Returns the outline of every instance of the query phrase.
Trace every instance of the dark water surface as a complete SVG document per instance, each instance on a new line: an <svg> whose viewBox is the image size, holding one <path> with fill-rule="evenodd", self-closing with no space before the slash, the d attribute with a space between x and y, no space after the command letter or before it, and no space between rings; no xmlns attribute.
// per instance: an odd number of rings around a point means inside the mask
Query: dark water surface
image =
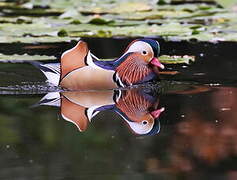
<svg viewBox="0 0 237 180"><path fill-rule="evenodd" d="M96 92L96 96L91 92L87 94L83 92L63 92L58 88L48 86L40 72L28 64L17 64L5 63L0 65L0 153L0 179L7 179L86 179L211 179L237 179L237 109L236 67L236 57L228 54L228 46L225 47L225 54L222 50L224 46L210 45L209 49L196 49L193 44L192 54L198 55L198 61L187 68L179 66L170 66L171 70L179 70L181 75L173 76L164 76L161 82L128 89L102 92ZM85 113L91 108L82 108L82 99L90 101L90 105L100 102L99 97L104 100L103 104L110 105L99 109L99 113L94 116L91 121L85 118ZM57 104L52 98L48 101L41 100L48 92L56 92L60 98ZM164 107L164 111L160 113L158 119L152 119L148 114ZM72 114L81 111L77 117L63 118L62 115ZM73 109L76 102L80 102L80 107ZM143 130L146 125L151 125L151 129ZM183 55L188 54L180 51L174 53ZM142 124L144 120L150 119L147 123ZM234 46L229 45L230 52ZM212 49L215 53L209 54ZM170 52L176 47L171 47ZM70 109L76 110L70 113Z"/></svg>

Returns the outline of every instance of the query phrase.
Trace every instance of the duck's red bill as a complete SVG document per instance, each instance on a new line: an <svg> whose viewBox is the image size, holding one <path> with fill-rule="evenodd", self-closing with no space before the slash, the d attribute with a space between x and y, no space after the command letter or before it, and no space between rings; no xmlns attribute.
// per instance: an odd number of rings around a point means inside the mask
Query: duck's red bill
<svg viewBox="0 0 237 180"><path fill-rule="evenodd" d="M150 63L154 65L155 66L160 67L158 68L164 69L165 68L163 64L161 64L159 60L157 60L159 59L154 57L151 61Z"/></svg>
<svg viewBox="0 0 237 180"><path fill-rule="evenodd" d="M151 112L150 114L154 117L152 118L158 118L160 115L165 109L164 107L161 108Z"/></svg>

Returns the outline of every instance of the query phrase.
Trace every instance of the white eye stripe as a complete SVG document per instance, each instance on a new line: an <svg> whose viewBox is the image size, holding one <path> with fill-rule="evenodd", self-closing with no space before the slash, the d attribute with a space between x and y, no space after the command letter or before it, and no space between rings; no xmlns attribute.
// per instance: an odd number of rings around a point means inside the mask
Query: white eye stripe
<svg viewBox="0 0 237 180"><path fill-rule="evenodd" d="M144 56L148 54L150 52L151 54L151 58L148 60L151 61L154 56L154 53L152 47L147 43L143 41L137 41L133 43L128 49L125 54L129 53L130 52L139 52ZM143 51L146 51L147 53L147 54L143 54Z"/></svg>
<svg viewBox="0 0 237 180"><path fill-rule="evenodd" d="M133 52L141 52L143 55L143 51L146 51L147 53L150 52L152 53L152 58L154 55L154 53L151 46L147 43L143 41L137 41L133 43L129 48L126 53Z"/></svg>

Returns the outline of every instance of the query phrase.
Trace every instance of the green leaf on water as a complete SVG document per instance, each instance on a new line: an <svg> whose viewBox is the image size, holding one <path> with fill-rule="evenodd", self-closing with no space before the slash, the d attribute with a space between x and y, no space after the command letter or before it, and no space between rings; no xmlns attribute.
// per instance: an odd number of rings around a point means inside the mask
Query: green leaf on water
<svg viewBox="0 0 237 180"><path fill-rule="evenodd" d="M68 42L72 42L70 41L75 40L77 41L81 38L72 37L74 38L70 37L57 37L59 36L53 37L48 36L38 37L26 37L28 38L24 37L1 37L0 35L0 43L30 43L55 43Z"/></svg>
<svg viewBox="0 0 237 180"><path fill-rule="evenodd" d="M112 23L115 21L105 19L100 17L94 17L96 18L92 18L88 23L98 25L107 25Z"/></svg>
<svg viewBox="0 0 237 180"><path fill-rule="evenodd" d="M8 55L0 54L0 60L1 62L16 61L41 61L48 60L46 61L52 60L56 60L56 57L52 56L40 55L30 55L26 54L20 55L16 54L12 55ZM175 56L163 55L159 57L159 61L160 59L161 63L168 64L189 64L195 61L195 56L187 56L189 55L181 56ZM113 59L111 59L101 59L101 61L109 61Z"/></svg>
<svg viewBox="0 0 237 180"><path fill-rule="evenodd" d="M85 7L81 6L83 7L79 8L80 12L84 13L97 14L115 14L128 13L148 11L152 10L153 8L149 2L147 1L143 1L139 2L135 1L128 2L130 1L121 1L123 2L118 1L114 1L114 3L108 2L109 3L105 3L107 2L101 3L103 1L97 1L99 2L95 2L94 5L88 5Z"/></svg>
<svg viewBox="0 0 237 180"><path fill-rule="evenodd" d="M119 13L136 12L148 11L152 10L152 8L148 3L142 2L124 2L117 4L117 6L116 7L109 10L110 13L115 13L119 14Z"/></svg>
<svg viewBox="0 0 237 180"><path fill-rule="evenodd" d="M194 62L195 62L195 56L183 55L185 56L175 56L163 55L159 57L160 62L164 64L190 64ZM113 59L111 59L100 59L103 61L109 61Z"/></svg>
<svg viewBox="0 0 237 180"><path fill-rule="evenodd" d="M191 4L187 3L179 5L171 5L167 0L165 5L157 5L156 1L141 0L140 2L134 0L130 1L124 0L120 1L116 0L105 0L101 1L95 0L84 0L80 1L66 0L53 1L32 0L27 1L31 6L33 3L33 8L26 9L25 4L21 5L9 2L0 2L0 13L4 14L0 18L0 42L28 42L32 43L49 41L56 42L64 41L74 39L81 37L116 37L120 36L125 37L160 37L166 40L191 40L216 42L217 41L237 41L237 14L226 9L220 8L214 3L210 4L204 3L195 3ZM190 2L190 0L171 0L179 3ZM47 8L40 8L35 6L45 6Z"/></svg>
<svg viewBox="0 0 237 180"><path fill-rule="evenodd" d="M18 16L20 17L0 17L0 24L6 24L4 23L11 24L32 24L32 18L23 16Z"/></svg>
<svg viewBox="0 0 237 180"><path fill-rule="evenodd" d="M79 13L76 9L72 8L69 9L65 11L67 12L65 12L58 17L63 19L64 18L73 18L78 16L79 14Z"/></svg>
<svg viewBox="0 0 237 180"><path fill-rule="evenodd" d="M159 57L159 59L162 63L167 64L189 64L193 62L195 62L195 56L187 56L189 55L181 56L173 56L163 55Z"/></svg>
<svg viewBox="0 0 237 180"><path fill-rule="evenodd" d="M230 8L237 5L237 2L233 0L216 0L219 4L223 6L223 7Z"/></svg>
<svg viewBox="0 0 237 180"><path fill-rule="evenodd" d="M27 55L29 54L20 55L14 54L16 55L8 55L0 54L0 62L19 61L38 61L51 60L55 60L57 59L53 56L39 55Z"/></svg>
<svg viewBox="0 0 237 180"><path fill-rule="evenodd" d="M68 34L66 30L65 29L61 29L58 33L59 38L60 37L64 37L68 36Z"/></svg>

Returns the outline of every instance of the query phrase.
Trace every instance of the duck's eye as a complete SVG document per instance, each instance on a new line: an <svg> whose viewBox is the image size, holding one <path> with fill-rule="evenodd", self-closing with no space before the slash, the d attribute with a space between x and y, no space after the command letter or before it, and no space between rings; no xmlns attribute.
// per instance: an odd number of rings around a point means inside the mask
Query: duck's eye
<svg viewBox="0 0 237 180"><path fill-rule="evenodd" d="M145 125L148 123L145 119L143 122L142 120L142 124Z"/></svg>
<svg viewBox="0 0 237 180"><path fill-rule="evenodd" d="M144 55L147 55L147 51L142 51L143 56Z"/></svg>

